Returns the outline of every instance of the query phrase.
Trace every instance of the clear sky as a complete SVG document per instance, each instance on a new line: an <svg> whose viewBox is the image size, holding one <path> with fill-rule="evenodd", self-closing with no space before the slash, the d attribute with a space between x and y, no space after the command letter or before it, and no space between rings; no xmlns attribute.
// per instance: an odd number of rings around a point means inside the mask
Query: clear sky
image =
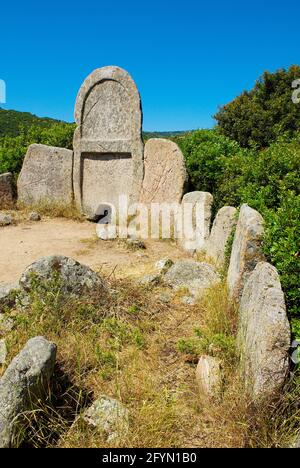
<svg viewBox="0 0 300 468"><path fill-rule="evenodd" d="M6 1L0 4L0 78L7 82L7 102L4 108L31 112L41 116L47 116L72 121L74 104L78 89L84 79L93 69L107 65L118 65L128 70L136 82L142 97L145 130L182 130L213 126L212 116L219 106L228 102L245 89L251 88L257 78L266 69L271 71L300 62L300 0L281 1L275 0L234 0L228 1L214 0L157 0L147 1L130 0L34 1Z"/></svg>

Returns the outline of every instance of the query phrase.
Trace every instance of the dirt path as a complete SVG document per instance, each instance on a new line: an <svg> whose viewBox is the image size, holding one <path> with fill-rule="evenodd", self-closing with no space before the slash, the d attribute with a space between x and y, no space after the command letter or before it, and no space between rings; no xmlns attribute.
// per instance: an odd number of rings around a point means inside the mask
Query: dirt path
<svg viewBox="0 0 300 468"><path fill-rule="evenodd" d="M69 256L85 264L98 271L102 270L106 274L113 271L117 278L127 276L140 276L151 271L154 262L163 257L169 257L175 260L186 256L179 250L174 243L163 241L146 241L147 250L130 251L122 241L101 241L96 236L95 224L87 222L80 222L63 219L44 219L39 222L24 222L0 229L0 283L8 283L17 281L21 274L28 265L42 256L51 255L62 255Z"/></svg>

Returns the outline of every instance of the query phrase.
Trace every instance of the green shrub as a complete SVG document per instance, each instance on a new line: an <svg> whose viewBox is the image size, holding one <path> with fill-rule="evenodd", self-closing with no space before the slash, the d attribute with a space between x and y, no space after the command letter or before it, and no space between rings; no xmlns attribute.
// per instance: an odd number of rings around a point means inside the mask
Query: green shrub
<svg viewBox="0 0 300 468"><path fill-rule="evenodd" d="M300 196L289 190L282 198L280 206L277 210L266 210L264 214L266 221L266 232L264 245L264 249L271 263L275 265L280 275L283 288L286 294L286 300L290 317L296 317L300 318L300 291L299 287L300 269L300 239L299 235L300 229Z"/></svg>
<svg viewBox="0 0 300 468"><path fill-rule="evenodd" d="M268 146L286 132L289 137L293 137L300 129L300 105L295 105L292 100L292 95L293 91L292 86L293 81L300 78L300 66L294 65L287 70L281 69L274 73L266 72L263 75L257 82L250 92L245 91L231 102L221 108L215 116L220 130L224 135L236 141L243 147L249 147L254 146L258 148L263 148Z"/></svg>
<svg viewBox="0 0 300 468"><path fill-rule="evenodd" d="M185 156L190 179L190 190L197 190L210 191L214 196L214 212L225 205L239 206L243 203L247 203L262 214L266 223L266 230L264 242L264 249L268 260L278 269L286 296L289 313L291 317L299 317L300 295L298 281L300 269L299 258L300 247L299 243L300 183L300 134L296 135L293 139L283 136L265 150L243 149L234 142L214 131L203 131L199 130L178 139Z"/></svg>
<svg viewBox="0 0 300 468"><path fill-rule="evenodd" d="M237 143L222 135L217 130L199 130L189 133L182 137L174 138L180 147L185 157L189 178L189 186L190 190L208 191L214 194L216 199L218 195L218 188L223 178L224 160L232 157L242 151Z"/></svg>

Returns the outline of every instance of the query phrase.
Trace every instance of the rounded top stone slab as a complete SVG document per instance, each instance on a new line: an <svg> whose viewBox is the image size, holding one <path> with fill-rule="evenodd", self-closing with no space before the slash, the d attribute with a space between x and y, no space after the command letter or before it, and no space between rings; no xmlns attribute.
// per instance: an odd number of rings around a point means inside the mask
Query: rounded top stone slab
<svg viewBox="0 0 300 468"><path fill-rule="evenodd" d="M105 81L115 81L121 83L124 88L129 92L136 101L140 108L140 96L137 88L134 81L130 75L127 71L117 66L108 66L96 69L84 80L84 81L79 90L76 101L75 108L75 120L77 125L80 125L83 113L85 101L87 96L93 87Z"/></svg>
<svg viewBox="0 0 300 468"><path fill-rule="evenodd" d="M75 106L75 118L77 127L74 133L73 143L74 153L73 181L75 204L88 219L97 219L99 207L107 205L118 207L121 196L128 197L132 203L138 202L144 174L142 128L142 112L140 96L134 81L126 71L116 66L108 66L93 71L85 80L79 90Z"/></svg>

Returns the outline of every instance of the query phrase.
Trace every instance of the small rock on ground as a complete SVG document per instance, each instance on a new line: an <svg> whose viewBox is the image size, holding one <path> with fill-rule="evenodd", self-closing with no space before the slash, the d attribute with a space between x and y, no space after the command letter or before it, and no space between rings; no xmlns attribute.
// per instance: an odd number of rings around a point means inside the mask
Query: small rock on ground
<svg viewBox="0 0 300 468"><path fill-rule="evenodd" d="M163 303L167 304L171 302L171 298L170 295L163 293L162 293L157 296L157 299Z"/></svg>
<svg viewBox="0 0 300 468"><path fill-rule="evenodd" d="M182 296L181 302L186 305L195 305L195 301L196 302L194 297L190 296L184 296L183 298Z"/></svg>
<svg viewBox="0 0 300 468"><path fill-rule="evenodd" d="M115 399L105 396L103 396L94 402L91 407L86 410L82 418L90 425L99 429L105 433L109 443L124 438L128 432L129 428L129 413L122 403Z"/></svg>
<svg viewBox="0 0 300 468"><path fill-rule="evenodd" d="M152 286L157 285L159 284L161 280L161 276L156 274L151 274L141 277L138 281L138 283L144 286Z"/></svg>
<svg viewBox="0 0 300 468"><path fill-rule="evenodd" d="M11 225L13 221L13 219L11 215L1 214L0 212L0 226L4 227L5 226Z"/></svg>
<svg viewBox="0 0 300 468"><path fill-rule="evenodd" d="M167 258L164 258L159 260L155 263L155 267L158 272L162 274L166 273L173 265L174 263L171 259Z"/></svg>
<svg viewBox="0 0 300 468"><path fill-rule="evenodd" d="M1 314L0 312L0 335L6 334L7 333L13 329L14 325L14 321L11 317L7 317L5 314Z"/></svg>
<svg viewBox="0 0 300 468"><path fill-rule="evenodd" d="M130 238L126 240L126 243L129 248L133 250L146 249L145 243L140 239L132 239Z"/></svg>
<svg viewBox="0 0 300 468"><path fill-rule="evenodd" d="M201 296L206 289L220 282L220 278L212 265L200 262L185 260L187 261L180 261L174 264L167 272L164 276L164 281L170 286L177 290L183 288L188 290L190 295L196 298Z"/></svg>
<svg viewBox="0 0 300 468"><path fill-rule="evenodd" d="M29 216L29 220L32 221L36 222L41 220L41 215L40 217L39 213L35 212L32 212Z"/></svg>
<svg viewBox="0 0 300 468"><path fill-rule="evenodd" d="M6 307L13 307L15 303L16 297L16 293L19 289L19 284L17 283L11 283L13 284L8 284L0 285L0 313L4 311Z"/></svg>
<svg viewBox="0 0 300 468"><path fill-rule="evenodd" d="M19 283L22 290L26 292L30 291L36 278L42 281L48 281L53 278L54 273L58 275L62 285L61 289L63 293L76 295L80 295L87 290L91 291L100 290L106 287L104 281L92 270L88 267L78 262L71 258L63 256L50 256L48 257L43 257L27 267L21 276Z"/></svg>

